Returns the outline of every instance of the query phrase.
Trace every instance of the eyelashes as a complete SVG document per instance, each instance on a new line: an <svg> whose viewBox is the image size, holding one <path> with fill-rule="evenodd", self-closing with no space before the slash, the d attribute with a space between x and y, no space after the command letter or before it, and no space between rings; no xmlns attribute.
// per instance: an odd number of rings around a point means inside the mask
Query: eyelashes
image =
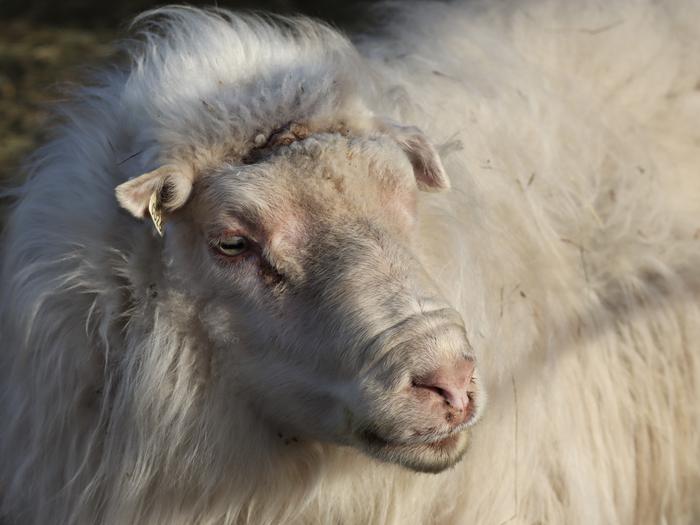
<svg viewBox="0 0 700 525"><path fill-rule="evenodd" d="M220 238L214 240L214 241L209 244L220 254L227 257L237 257L250 251L252 244L250 240L247 237L238 235L231 235Z"/></svg>

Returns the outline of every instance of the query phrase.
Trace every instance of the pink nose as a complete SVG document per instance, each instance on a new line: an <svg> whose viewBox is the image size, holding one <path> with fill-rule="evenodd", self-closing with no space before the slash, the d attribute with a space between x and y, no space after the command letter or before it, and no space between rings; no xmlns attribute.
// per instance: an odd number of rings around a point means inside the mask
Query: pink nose
<svg viewBox="0 0 700 525"><path fill-rule="evenodd" d="M469 404L469 398L468 391L475 367L475 363L473 359L460 358L448 365L444 365L424 376L414 379L413 386L422 389L426 389L440 396L454 409L458 411L462 411L466 410Z"/></svg>

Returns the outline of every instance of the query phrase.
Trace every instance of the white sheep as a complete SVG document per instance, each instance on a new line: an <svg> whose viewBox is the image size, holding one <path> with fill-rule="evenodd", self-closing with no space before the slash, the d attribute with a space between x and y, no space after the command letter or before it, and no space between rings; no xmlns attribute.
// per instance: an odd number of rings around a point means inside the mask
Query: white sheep
<svg viewBox="0 0 700 525"><path fill-rule="evenodd" d="M54 139L36 153L7 223L0 264L0 520L8 524L317 524L696 523L700 518L700 301L700 4L696 0L510 1L403 6L382 34L349 40L322 24L304 19L270 19L189 8L166 8L141 16L127 66L106 70L62 108Z"/></svg>

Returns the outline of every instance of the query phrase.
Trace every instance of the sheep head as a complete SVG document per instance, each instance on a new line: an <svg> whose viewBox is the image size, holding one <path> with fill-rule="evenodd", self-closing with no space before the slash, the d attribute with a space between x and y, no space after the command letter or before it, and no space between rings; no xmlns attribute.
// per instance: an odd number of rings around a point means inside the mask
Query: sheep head
<svg viewBox="0 0 700 525"><path fill-rule="evenodd" d="M226 162L193 175L190 170L167 166L121 185L116 191L122 206L139 218L150 208L170 221L163 248L168 253L170 282L200 307L198 316L233 400L244 399L262 414L273 436L280 432L303 439L355 447L374 457L421 471L439 471L457 462L467 446L467 428L477 420L483 399L478 387L474 358L460 315L444 300L419 260L415 230L417 191L445 189L450 185L437 153L419 130L381 121L373 132L360 135L332 130L318 133L299 125L278 131L265 140L255 139L256 146L245 162Z"/></svg>

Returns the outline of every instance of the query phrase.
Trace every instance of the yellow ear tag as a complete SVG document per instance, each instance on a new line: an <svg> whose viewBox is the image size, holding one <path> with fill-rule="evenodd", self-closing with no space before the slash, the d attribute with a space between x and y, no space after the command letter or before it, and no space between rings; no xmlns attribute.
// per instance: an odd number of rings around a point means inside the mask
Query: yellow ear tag
<svg viewBox="0 0 700 525"><path fill-rule="evenodd" d="M160 198L160 191L156 191L151 194L149 202L148 208L151 218L156 229L159 235L162 237L164 233L164 221Z"/></svg>

